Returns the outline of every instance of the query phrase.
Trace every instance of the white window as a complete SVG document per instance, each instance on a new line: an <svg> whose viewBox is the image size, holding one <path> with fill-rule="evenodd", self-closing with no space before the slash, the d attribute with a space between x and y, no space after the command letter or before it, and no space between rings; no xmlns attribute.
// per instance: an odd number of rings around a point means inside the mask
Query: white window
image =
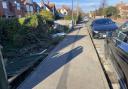
<svg viewBox="0 0 128 89"><path fill-rule="evenodd" d="M20 10L20 3L15 4L17 5L17 10Z"/></svg>
<svg viewBox="0 0 128 89"><path fill-rule="evenodd" d="M26 3L32 4L33 0L26 0Z"/></svg>
<svg viewBox="0 0 128 89"><path fill-rule="evenodd" d="M3 1L2 4L3 8L6 9L7 9L7 2Z"/></svg>
<svg viewBox="0 0 128 89"><path fill-rule="evenodd" d="M27 12L29 12L29 5L26 5Z"/></svg>
<svg viewBox="0 0 128 89"><path fill-rule="evenodd" d="M33 6L30 6L30 12L33 12Z"/></svg>

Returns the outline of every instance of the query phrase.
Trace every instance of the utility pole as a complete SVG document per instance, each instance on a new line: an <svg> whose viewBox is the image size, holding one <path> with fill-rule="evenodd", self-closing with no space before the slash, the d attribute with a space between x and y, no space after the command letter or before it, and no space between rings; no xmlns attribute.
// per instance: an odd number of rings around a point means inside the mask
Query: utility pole
<svg viewBox="0 0 128 89"><path fill-rule="evenodd" d="M101 0L101 8L105 8L107 5L107 1L105 0Z"/></svg>
<svg viewBox="0 0 128 89"><path fill-rule="evenodd" d="M79 8L80 10L79 5L79 0L77 0L77 19L79 19ZM75 25L77 23L75 20Z"/></svg>
<svg viewBox="0 0 128 89"><path fill-rule="evenodd" d="M7 76L4 63L2 53L1 51L2 47L0 44L0 89L8 89L9 88L8 83Z"/></svg>
<svg viewBox="0 0 128 89"><path fill-rule="evenodd" d="M73 12L74 8L73 10L74 6L74 1L72 0L72 30L74 27L74 19Z"/></svg>
<svg viewBox="0 0 128 89"><path fill-rule="evenodd" d="M79 0L77 0L77 18L79 15Z"/></svg>

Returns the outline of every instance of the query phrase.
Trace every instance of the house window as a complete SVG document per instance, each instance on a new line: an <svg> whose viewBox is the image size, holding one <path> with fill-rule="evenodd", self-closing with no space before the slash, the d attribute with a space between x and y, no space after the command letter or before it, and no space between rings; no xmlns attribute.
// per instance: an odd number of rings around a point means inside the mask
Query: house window
<svg viewBox="0 0 128 89"><path fill-rule="evenodd" d="M16 3L17 9L18 10L20 10L20 3Z"/></svg>
<svg viewBox="0 0 128 89"><path fill-rule="evenodd" d="M40 8L40 7L37 7L37 11L39 14Z"/></svg>
<svg viewBox="0 0 128 89"><path fill-rule="evenodd" d="M26 9L28 13L29 11L29 5L26 5Z"/></svg>
<svg viewBox="0 0 128 89"><path fill-rule="evenodd" d="M6 9L7 9L7 2L3 1L2 4L3 8Z"/></svg>
<svg viewBox="0 0 128 89"><path fill-rule="evenodd" d="M33 12L33 6L30 6L30 12Z"/></svg>

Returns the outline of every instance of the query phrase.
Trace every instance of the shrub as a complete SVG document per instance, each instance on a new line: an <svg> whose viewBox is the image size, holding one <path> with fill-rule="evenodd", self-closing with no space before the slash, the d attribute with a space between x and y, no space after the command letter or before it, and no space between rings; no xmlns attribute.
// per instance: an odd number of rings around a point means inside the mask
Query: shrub
<svg viewBox="0 0 128 89"><path fill-rule="evenodd" d="M15 36L14 39L15 39L14 42L16 46L21 45L21 46L26 45L33 44L31 43L37 42L37 39L42 39L48 36L48 31L47 30L49 29L47 23L46 25L46 21L41 17L43 16L37 15L33 15L29 17L25 17L27 18L23 21L24 23L23 22L22 27ZM15 43L20 40L19 39L21 40L22 44L23 45L20 44Z"/></svg>
<svg viewBox="0 0 128 89"><path fill-rule="evenodd" d="M42 15L45 20L48 21L54 21L55 18L52 12L44 10L43 9L40 13L40 15Z"/></svg>
<svg viewBox="0 0 128 89"><path fill-rule="evenodd" d="M19 18L18 21L20 25L23 25L25 20L25 16L24 18Z"/></svg>
<svg viewBox="0 0 128 89"><path fill-rule="evenodd" d="M13 41L13 37L17 32L20 28L20 24L18 23L18 19L17 18L11 19L5 19L1 18L0 21L1 27L0 25L0 29L1 35L0 33L1 37L1 42L6 41L8 42L12 42ZM1 44L2 44L3 43L1 43Z"/></svg>
<svg viewBox="0 0 128 89"><path fill-rule="evenodd" d="M2 44L4 46L9 44L10 45L11 45L15 47L23 47L23 46L31 44L37 41L37 39L43 39L48 37L48 30L49 28L46 22L42 16L40 15L33 15L28 17L17 19L19 18L9 19L0 19L0 44Z"/></svg>

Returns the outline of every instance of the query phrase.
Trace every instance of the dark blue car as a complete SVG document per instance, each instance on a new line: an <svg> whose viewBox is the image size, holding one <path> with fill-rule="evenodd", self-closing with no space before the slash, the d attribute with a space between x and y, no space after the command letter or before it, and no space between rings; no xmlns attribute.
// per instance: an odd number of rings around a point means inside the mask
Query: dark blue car
<svg viewBox="0 0 128 89"><path fill-rule="evenodd" d="M114 65L114 69L115 68L119 83L120 83L121 87L121 89L128 89L128 22L125 23L114 32L107 34L107 36L105 40L105 55L106 59L110 59L111 60L113 65Z"/></svg>
<svg viewBox="0 0 128 89"><path fill-rule="evenodd" d="M115 31L118 27L115 23L116 22L114 22L109 18L100 18L102 19L97 19L93 21L91 25L92 35L93 38L105 38L106 37L106 33L111 31Z"/></svg>

